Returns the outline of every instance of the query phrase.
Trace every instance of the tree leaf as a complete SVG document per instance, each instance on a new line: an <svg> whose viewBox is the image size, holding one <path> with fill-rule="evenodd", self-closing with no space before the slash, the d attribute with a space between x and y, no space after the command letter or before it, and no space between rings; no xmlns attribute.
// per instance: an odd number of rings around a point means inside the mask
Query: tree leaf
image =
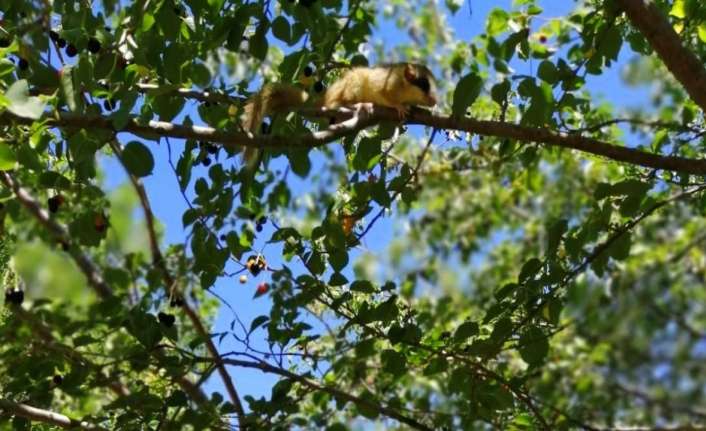
<svg viewBox="0 0 706 431"><path fill-rule="evenodd" d="M473 74L469 74L461 78L456 87L453 97L452 111L455 116L464 116L468 107L470 107L479 95L482 87L483 81L480 76Z"/></svg>
<svg viewBox="0 0 706 431"><path fill-rule="evenodd" d="M127 170L132 174L138 177L144 177L149 175L152 173L154 166L154 159L149 149L143 144L137 141L130 141L124 148L122 154L122 160Z"/></svg>
<svg viewBox="0 0 706 431"><path fill-rule="evenodd" d="M5 96L10 103L7 109L14 114L20 117L38 120L43 114L46 103L42 101L39 97L29 96L29 90L27 80L18 80L12 84L5 94Z"/></svg>

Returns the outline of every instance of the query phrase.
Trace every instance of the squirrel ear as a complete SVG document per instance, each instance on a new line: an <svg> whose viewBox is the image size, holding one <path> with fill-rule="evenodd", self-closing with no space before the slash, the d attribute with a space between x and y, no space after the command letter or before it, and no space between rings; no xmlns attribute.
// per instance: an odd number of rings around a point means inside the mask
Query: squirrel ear
<svg viewBox="0 0 706 431"><path fill-rule="evenodd" d="M417 74L415 68L412 64L408 63L405 64L404 72L404 76L406 80L411 82L412 81L417 78Z"/></svg>

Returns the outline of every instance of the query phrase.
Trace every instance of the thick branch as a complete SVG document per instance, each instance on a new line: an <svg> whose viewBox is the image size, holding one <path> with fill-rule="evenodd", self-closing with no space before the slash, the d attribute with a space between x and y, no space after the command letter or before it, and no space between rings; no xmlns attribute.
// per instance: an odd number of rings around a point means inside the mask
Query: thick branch
<svg viewBox="0 0 706 431"><path fill-rule="evenodd" d="M359 406L364 406L374 410L385 416L392 418L415 429L422 430L430 430L432 429L414 419L399 412L398 410L381 405L372 400L358 397L334 387L322 385L305 377L281 368L273 366L265 362L255 362L232 359L222 359L226 364L236 366L248 368L258 369L264 372L275 374L288 378L301 384L313 390L325 392L337 398L351 402Z"/></svg>
<svg viewBox="0 0 706 431"><path fill-rule="evenodd" d="M235 131L222 131L209 127L180 125L159 121L150 121L143 124L132 118L121 129L115 129L110 118L98 116L82 116L62 114L57 117L47 117L43 119L49 126L64 128L95 128L126 132L153 139L168 137L214 142L233 148L252 147L276 149L291 149L323 146L346 136L353 135L366 128L384 121L399 122L396 110L376 106L371 112L358 115L345 108L333 111L319 110L307 112L318 117L333 117L346 120L319 131L297 137L287 136L257 136ZM524 142L534 142L559 147L573 149L617 161L639 166L696 175L706 175L706 160L661 155L612 144L574 134L558 133L545 128L528 127L497 121L488 121L437 115L421 109L415 109L406 117L406 123L429 126L440 129L457 130L482 135L511 139ZM32 120L21 118L6 112L0 115L0 124L16 123L31 124Z"/></svg>
<svg viewBox="0 0 706 431"><path fill-rule="evenodd" d="M41 409L28 405L11 401L6 399L0 398L0 409L1 409L13 415L22 417L34 421L46 423L68 429L79 429L97 431L107 431L107 429L87 422L70 418L64 415L47 410Z"/></svg>
<svg viewBox="0 0 706 431"><path fill-rule="evenodd" d="M667 18L653 2L648 0L617 0L618 4L626 13L631 22L644 36L662 60L666 66L683 86L692 99L706 112L706 71L702 61L690 50L683 45L679 36L675 31Z"/></svg>

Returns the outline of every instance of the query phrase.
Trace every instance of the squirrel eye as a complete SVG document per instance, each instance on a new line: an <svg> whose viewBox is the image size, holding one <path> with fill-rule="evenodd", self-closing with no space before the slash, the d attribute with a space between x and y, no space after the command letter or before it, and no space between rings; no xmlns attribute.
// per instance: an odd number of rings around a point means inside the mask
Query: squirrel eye
<svg viewBox="0 0 706 431"><path fill-rule="evenodd" d="M428 93L430 90L430 83L428 78L424 77L421 78L413 79L412 84L420 89L425 93Z"/></svg>

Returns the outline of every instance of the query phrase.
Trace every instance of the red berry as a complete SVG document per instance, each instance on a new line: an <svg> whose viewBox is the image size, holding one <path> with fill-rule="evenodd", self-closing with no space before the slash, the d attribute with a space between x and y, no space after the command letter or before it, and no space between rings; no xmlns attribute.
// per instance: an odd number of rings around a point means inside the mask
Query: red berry
<svg viewBox="0 0 706 431"><path fill-rule="evenodd" d="M263 295L267 293L269 289L269 285L267 283L261 282L263 283L259 283L256 289L256 293L255 297L258 297Z"/></svg>

